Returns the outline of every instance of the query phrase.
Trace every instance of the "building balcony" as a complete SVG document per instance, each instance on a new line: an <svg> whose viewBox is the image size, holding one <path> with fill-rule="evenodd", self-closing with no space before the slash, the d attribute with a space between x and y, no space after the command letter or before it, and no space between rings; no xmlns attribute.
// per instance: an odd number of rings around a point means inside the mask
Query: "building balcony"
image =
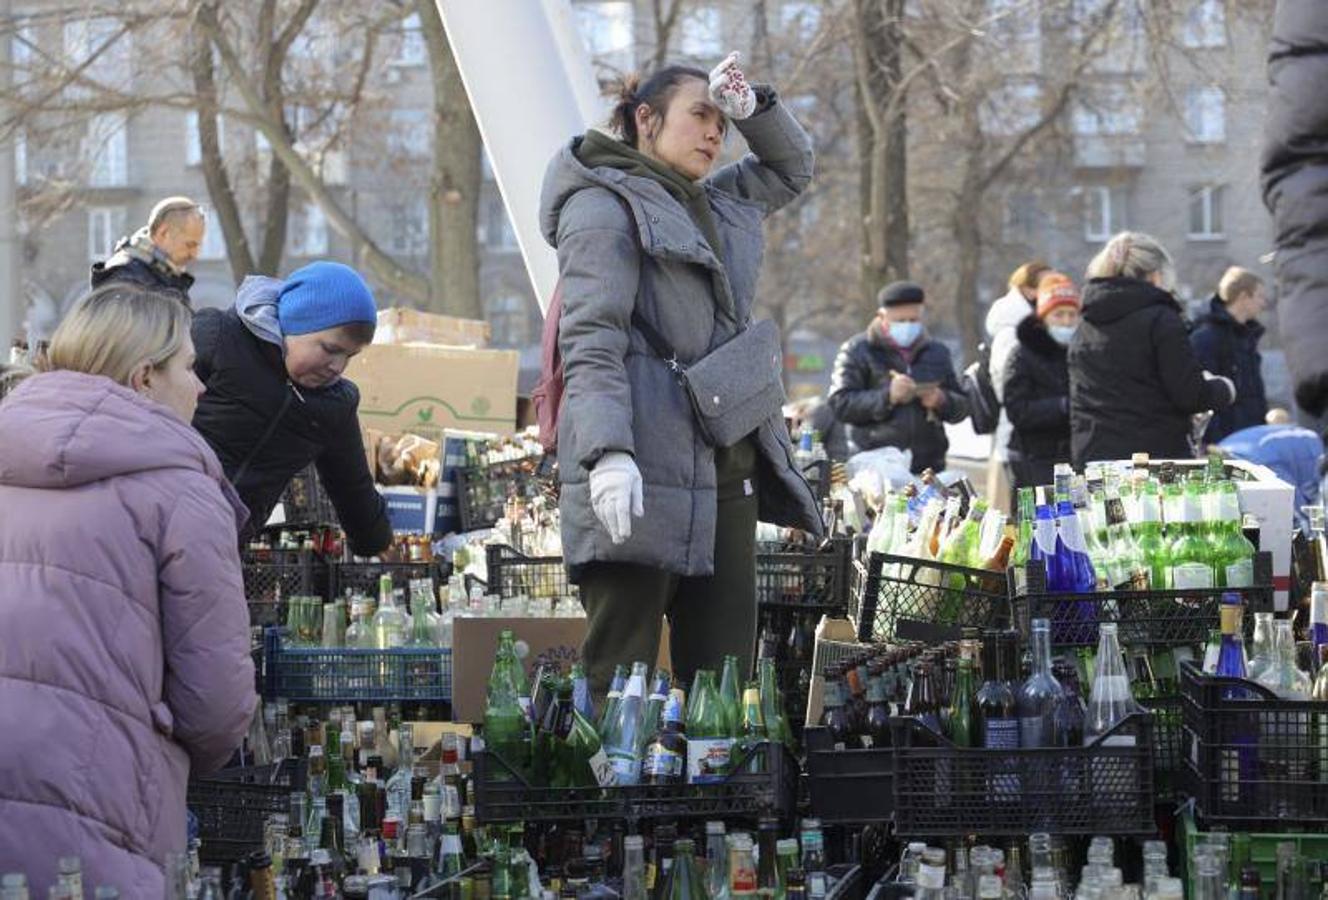
<svg viewBox="0 0 1328 900"><path fill-rule="evenodd" d="M1074 158L1076 167L1082 169L1102 169L1143 168L1146 161L1146 149L1143 137L1136 135L1102 135L1082 134L1074 136Z"/></svg>

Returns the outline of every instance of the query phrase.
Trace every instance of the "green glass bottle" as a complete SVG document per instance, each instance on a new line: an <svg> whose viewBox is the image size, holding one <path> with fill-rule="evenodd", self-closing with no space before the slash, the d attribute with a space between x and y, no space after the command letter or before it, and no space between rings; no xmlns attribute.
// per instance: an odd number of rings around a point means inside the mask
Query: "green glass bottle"
<svg viewBox="0 0 1328 900"><path fill-rule="evenodd" d="M562 761L561 786L571 787L606 786L612 785L615 780L614 770L603 748L600 736L594 725L577 709L574 698L563 711L563 716L559 718L557 735L561 746L560 757Z"/></svg>
<svg viewBox="0 0 1328 900"><path fill-rule="evenodd" d="M695 859L695 845L692 839L678 839L673 846L673 861L660 894L661 900L707 900L708 896L705 881Z"/></svg>
<svg viewBox="0 0 1328 900"><path fill-rule="evenodd" d="M1139 520L1132 529L1138 549L1149 572L1150 589L1163 590L1170 588L1170 548L1163 534L1161 515L1161 500L1158 485L1150 480L1140 483L1138 491Z"/></svg>
<svg viewBox="0 0 1328 900"><path fill-rule="evenodd" d="M444 879L458 877L466 866L459 829L455 822L448 822L444 826L439 862L439 873Z"/></svg>
<svg viewBox="0 0 1328 900"><path fill-rule="evenodd" d="M1178 525L1178 535L1171 544L1171 585L1175 590L1192 589L1212 589L1217 585L1213 563L1213 547L1204 537L1202 515L1202 484L1192 479L1185 486Z"/></svg>
<svg viewBox="0 0 1328 900"><path fill-rule="evenodd" d="M761 708L760 693L756 682L749 682L743 694L743 722L740 735L734 747L733 756L735 764L742 763L746 772L759 773L765 769L763 755L758 748L767 741L768 735Z"/></svg>
<svg viewBox="0 0 1328 900"><path fill-rule="evenodd" d="M959 533L942 548L939 559L941 563L972 568L980 568L984 560L978 559L981 522L987 511L987 503L980 498L974 500L963 523L959 527ZM952 573L945 576L945 586L937 612L937 623L944 625L955 625L962 615L967 577L960 573Z"/></svg>
<svg viewBox="0 0 1328 900"><path fill-rule="evenodd" d="M1252 542L1244 536L1237 487L1231 480L1221 480L1214 487L1216 528L1214 556L1219 586L1229 588L1251 587L1254 583L1253 562L1256 550Z"/></svg>
<svg viewBox="0 0 1328 900"><path fill-rule="evenodd" d="M1132 533L1121 498L1114 494L1107 501L1106 511L1107 523L1108 569L1112 587L1119 590L1148 590L1151 584L1150 567Z"/></svg>
<svg viewBox="0 0 1328 900"><path fill-rule="evenodd" d="M733 741L713 671L698 670L693 688L694 705L689 711L686 724L688 740L688 782L693 783L709 783L723 780L728 775Z"/></svg>
<svg viewBox="0 0 1328 900"><path fill-rule="evenodd" d="M1018 516L1018 532L1016 541L1012 552L1011 563L1018 568L1022 568L1027 564L1032 543L1035 515L1035 493L1033 487L1020 487L1017 492Z"/></svg>
<svg viewBox="0 0 1328 900"><path fill-rule="evenodd" d="M958 672L950 706L948 718L950 740L958 747L976 747L981 746L976 737L974 722L975 689L972 660L965 656L958 660Z"/></svg>
<svg viewBox="0 0 1328 900"><path fill-rule="evenodd" d="M511 768L522 771L529 765L531 737L529 718L520 704L513 685L510 669L503 657L505 647L515 657L512 632L504 630L500 636L499 653L489 680L484 719L484 736L487 746ZM494 765L495 780L504 781L515 780L515 776L502 765Z"/></svg>
<svg viewBox="0 0 1328 900"><path fill-rule="evenodd" d="M628 666L619 663L616 667L606 695L606 700L597 726L602 738L610 723L616 720L618 709L628 676Z"/></svg>
<svg viewBox="0 0 1328 900"><path fill-rule="evenodd" d="M728 655L724 659L719 689L720 697L722 702L728 736L735 738L739 737L742 723L741 690L741 681L738 671L738 660L736 656Z"/></svg>
<svg viewBox="0 0 1328 900"><path fill-rule="evenodd" d="M777 674L774 661L768 658L762 658L758 664L758 677L760 689L761 709L771 741L780 742L792 749L794 743L792 729L783 707L782 694L779 689Z"/></svg>

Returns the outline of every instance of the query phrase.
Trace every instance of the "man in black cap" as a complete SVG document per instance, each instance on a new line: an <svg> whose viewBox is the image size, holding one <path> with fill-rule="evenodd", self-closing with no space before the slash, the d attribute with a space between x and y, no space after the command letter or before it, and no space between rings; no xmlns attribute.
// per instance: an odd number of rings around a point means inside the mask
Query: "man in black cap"
<svg viewBox="0 0 1328 900"><path fill-rule="evenodd" d="M878 294L879 312L865 332L850 339L841 348L836 359L828 401L838 418L847 424L851 451L858 452L888 445L912 451L911 471L916 474L928 468L939 472L944 468L948 444L943 423L962 421L970 412L958 382L948 347L929 338L923 326L925 293L916 283L901 281L886 285Z"/></svg>

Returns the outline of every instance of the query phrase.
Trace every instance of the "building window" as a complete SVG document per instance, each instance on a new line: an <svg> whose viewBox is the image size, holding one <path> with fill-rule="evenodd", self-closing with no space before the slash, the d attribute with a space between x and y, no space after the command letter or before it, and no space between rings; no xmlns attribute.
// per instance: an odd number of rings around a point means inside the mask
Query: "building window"
<svg viewBox="0 0 1328 900"><path fill-rule="evenodd" d="M395 204L390 208L391 222L389 243L393 253L404 256L418 257L427 255L429 243L429 212L426 199L421 197L411 201Z"/></svg>
<svg viewBox="0 0 1328 900"><path fill-rule="evenodd" d="M980 127L985 134L996 136L1012 136L1033 128L1040 119L1040 86L1034 81L1022 79L1010 81L991 90L987 95L979 111Z"/></svg>
<svg viewBox="0 0 1328 900"><path fill-rule="evenodd" d="M1197 241L1224 239L1223 204L1225 188L1219 184L1192 188L1189 195L1189 222L1188 239Z"/></svg>
<svg viewBox="0 0 1328 900"><path fill-rule="evenodd" d="M495 345L503 347L521 347L530 341L530 313L525 297L513 294L506 294L491 299L486 305L485 317L490 324Z"/></svg>
<svg viewBox="0 0 1328 900"><path fill-rule="evenodd" d="M787 0L780 8L780 31L787 38L801 44L809 43L819 31L821 18L821 9L819 4L805 0Z"/></svg>
<svg viewBox="0 0 1328 900"><path fill-rule="evenodd" d="M201 137L199 129L200 118L198 111L188 111L186 115L186 166L197 166L202 164L202 156ZM217 116L216 121L218 146L220 152L224 155L225 139L224 117Z"/></svg>
<svg viewBox="0 0 1328 900"><path fill-rule="evenodd" d="M633 44L634 14L633 4L628 0L609 0L609 2L590 2L580 3L575 6L578 27L587 51L593 57L601 57L631 51Z"/></svg>
<svg viewBox="0 0 1328 900"><path fill-rule="evenodd" d="M68 96L76 98L86 97L91 91L82 83L92 82L115 92L129 90L132 73L131 54L131 36L116 19L104 16L72 20L64 24L63 41L66 60L69 69L80 73L66 89Z"/></svg>
<svg viewBox="0 0 1328 900"><path fill-rule="evenodd" d="M199 204L204 216L205 225L204 238L199 253L199 259L205 261L212 261L225 259L227 255L227 247L223 230L214 208L208 204Z"/></svg>
<svg viewBox="0 0 1328 900"><path fill-rule="evenodd" d="M1128 86L1117 84L1101 84L1084 91L1075 104L1072 116L1074 132L1080 135L1135 135L1141 131L1142 114L1138 97Z"/></svg>
<svg viewBox="0 0 1328 900"><path fill-rule="evenodd" d="M323 256L328 253L328 225L326 217L320 205L310 202L294 209L289 233L288 252L291 257L312 257Z"/></svg>
<svg viewBox="0 0 1328 900"><path fill-rule="evenodd" d="M430 154L430 131L431 119L429 111L416 109L398 109L391 112L388 142L389 151L396 156L414 159L428 158Z"/></svg>
<svg viewBox="0 0 1328 900"><path fill-rule="evenodd" d="M92 263L104 260L111 255L113 245L124 234L126 219L126 211L124 207L94 207L88 209L88 258Z"/></svg>
<svg viewBox="0 0 1328 900"><path fill-rule="evenodd" d="M1085 241L1096 243L1108 241L1116 231L1112 192L1110 188L1105 186L1090 186L1082 189L1081 193L1082 203Z"/></svg>
<svg viewBox="0 0 1328 900"><path fill-rule="evenodd" d="M21 186L28 184L27 141L26 131L18 128L13 135L15 164L15 175L16 183Z"/></svg>
<svg viewBox="0 0 1328 900"><path fill-rule="evenodd" d="M396 66L422 66L427 64L428 60L427 44L422 33L421 21L418 13L413 13L402 20L400 39L396 55L392 58L392 64Z"/></svg>
<svg viewBox="0 0 1328 900"><path fill-rule="evenodd" d="M1074 0L1071 6L1069 35L1072 45L1094 44L1097 51L1089 66L1093 71L1107 73L1130 73L1143 71L1147 60L1147 24L1142 4L1117 2L1113 0Z"/></svg>
<svg viewBox="0 0 1328 900"><path fill-rule="evenodd" d="M89 164L88 185L95 187L122 187L128 183L127 160L127 131L125 115L119 113L102 113L89 118L86 151L85 156Z"/></svg>
<svg viewBox="0 0 1328 900"><path fill-rule="evenodd" d="M1042 222L1038 199L1035 194L1027 192L1016 192L1007 197L1002 234L1006 242L1030 242L1040 230Z"/></svg>
<svg viewBox="0 0 1328 900"><path fill-rule="evenodd" d="M1008 73L1037 73L1041 71L1041 29L1037 4L1022 0L987 0L986 16L990 25L986 33L994 47L1003 48L1002 65Z"/></svg>
<svg viewBox="0 0 1328 900"><path fill-rule="evenodd" d="M1184 97L1184 123L1190 140L1195 143L1206 144L1224 143L1226 139L1225 94L1221 88L1214 87L1189 88Z"/></svg>
<svg viewBox="0 0 1328 900"><path fill-rule="evenodd" d="M721 20L719 8L711 5L702 5L683 12L679 21L678 49L683 56L703 59L718 58L723 51L723 41L720 28Z"/></svg>
<svg viewBox="0 0 1328 900"><path fill-rule="evenodd" d="M33 78L33 56L37 39L35 29L30 25L22 25L16 29L10 39L11 45L12 82L15 89L24 88Z"/></svg>
<svg viewBox="0 0 1328 900"><path fill-rule="evenodd" d="M1221 48L1226 46L1226 17L1225 0L1198 0L1184 13L1181 25L1181 42L1184 47L1197 49L1206 48Z"/></svg>

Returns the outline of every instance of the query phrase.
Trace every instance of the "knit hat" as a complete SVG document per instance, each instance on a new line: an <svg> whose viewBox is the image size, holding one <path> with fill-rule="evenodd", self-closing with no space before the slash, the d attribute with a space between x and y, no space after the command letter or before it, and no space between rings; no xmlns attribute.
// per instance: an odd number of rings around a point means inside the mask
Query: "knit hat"
<svg viewBox="0 0 1328 900"><path fill-rule="evenodd" d="M924 303L926 297L922 287L915 283L907 281L896 281L885 286L878 293L878 305L882 308L908 304Z"/></svg>
<svg viewBox="0 0 1328 900"><path fill-rule="evenodd" d="M1081 307L1079 292L1069 277L1059 272L1049 272L1043 276L1039 282L1037 294L1036 313L1039 319L1044 319L1055 309L1061 307L1071 307L1077 310Z"/></svg>
<svg viewBox="0 0 1328 900"><path fill-rule="evenodd" d="M351 267L336 262L318 261L298 269L284 282L277 300L277 312L282 334L287 336L313 333L352 323L376 325L377 311L373 295L362 277Z"/></svg>

